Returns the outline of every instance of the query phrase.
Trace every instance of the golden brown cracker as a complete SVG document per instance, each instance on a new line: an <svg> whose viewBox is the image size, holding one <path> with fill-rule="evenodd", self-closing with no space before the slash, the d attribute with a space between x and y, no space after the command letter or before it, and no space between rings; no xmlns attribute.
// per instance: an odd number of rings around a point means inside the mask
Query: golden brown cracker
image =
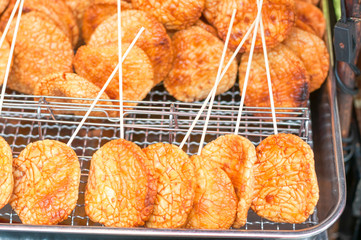
<svg viewBox="0 0 361 240"><path fill-rule="evenodd" d="M193 26L185 30L181 30L174 35L172 39L175 59L174 60L173 67L163 84L170 94L178 100L187 102L191 102L205 99L211 91L215 83L224 45L222 41L207 31L197 26ZM237 65L234 59L228 70L223 78L219 83L216 94L220 94L230 89L235 84L237 73ZM232 55L232 52L228 50L225 57L224 66L228 63Z"/></svg>
<svg viewBox="0 0 361 240"><path fill-rule="evenodd" d="M77 73L81 76L87 79L99 87L102 88L118 64L118 46L114 44L100 47L83 46L78 50L74 60L74 66ZM123 100L139 101L144 99L153 86L153 70L150 61L145 53L138 47L134 46L122 64L123 68L122 70L123 88ZM119 74L117 73L111 81L106 90L107 95L112 99L119 99ZM123 43L122 52L124 54L130 44Z"/></svg>
<svg viewBox="0 0 361 240"><path fill-rule="evenodd" d="M37 95L47 96L66 97L66 98L53 99L53 98L47 100L50 102L55 102L70 103L68 108L77 107L81 107L86 108L86 105L90 106L94 101L82 99L95 99L100 91L100 88L95 85L91 82L86 79L81 77L74 73L55 73L49 75L42 79L38 82L35 88L34 94ZM100 98L97 104L103 106L97 107L92 111L91 116L115 116L116 112L108 110L113 107L113 103L109 101L103 101L110 99L106 93L103 93ZM82 111L62 109L54 110L53 108L53 114L66 114L85 115L87 109ZM101 108L100 112L97 108Z"/></svg>
<svg viewBox="0 0 361 240"><path fill-rule="evenodd" d="M233 227L238 228L242 227L246 222L249 208L250 208L253 198L254 190L254 177L253 168L256 161L256 153L254 145L246 138L236 135L224 135L209 143L202 149L201 156L214 167L218 167L225 171L232 182L238 199L237 214Z"/></svg>
<svg viewBox="0 0 361 240"><path fill-rule="evenodd" d="M95 1L98 3L94 3L88 7L84 13L83 17L82 30L82 36L86 44L89 40L92 34L99 25L105 20L109 17L117 13L117 0L107 1L102 0L104 1ZM132 9L132 5L131 4L124 1L121 1L121 9L122 11Z"/></svg>
<svg viewBox="0 0 361 240"><path fill-rule="evenodd" d="M135 8L149 13L156 17L167 29L172 30L178 30L185 29L193 25L201 16L205 4L205 0L132 0L132 4Z"/></svg>
<svg viewBox="0 0 361 240"><path fill-rule="evenodd" d="M78 191L80 180L80 166L78 158L75 152L65 144L54 140L45 140L32 143L27 146L14 161L13 165L14 171L14 183L15 181L14 191L10 201L12 207L21 219L22 223L26 224L49 225L56 224L66 219L73 209L75 208L78 197Z"/></svg>
<svg viewBox="0 0 361 240"><path fill-rule="evenodd" d="M154 168L146 156L136 144L122 139L118 139L107 143L94 153L92 158L85 196L85 209L86 213L92 221L101 223L109 227L131 227L142 226L149 217L152 212L155 195L156 183L154 176Z"/></svg>
<svg viewBox="0 0 361 240"><path fill-rule="evenodd" d="M0 209L2 208L8 203L13 192L14 185L13 170L13 160L12 151L8 143L1 137L0 138L0 194Z"/></svg>
<svg viewBox="0 0 361 240"><path fill-rule="evenodd" d="M69 40L57 26L51 22L46 21L47 17L40 13L33 11L22 16L16 41L12 69L9 77L8 84L8 88L27 94L33 94L35 86L39 80L49 74L56 72L72 72L73 49ZM15 20L14 20L7 35L7 39L11 41L15 25Z"/></svg>
<svg viewBox="0 0 361 240"><path fill-rule="evenodd" d="M187 154L177 146L163 143L158 143L149 146L143 150L143 151L151 162L152 161L155 169L157 181L158 182L157 195L154 204L154 209L149 219L146 223L146 227L155 228L177 228L182 227L186 223L187 217L192 207L194 195L194 168Z"/></svg>
<svg viewBox="0 0 361 240"><path fill-rule="evenodd" d="M322 39L313 34L309 33L297 28L294 28L289 36L283 43L288 47L303 61L304 65L310 76L310 92L317 90L322 84L325 80L328 74L329 66L329 56L327 48L325 44Z"/></svg>
<svg viewBox="0 0 361 240"><path fill-rule="evenodd" d="M252 208L258 215L274 222L301 223L305 221L313 212L319 198L319 192L315 168L313 151L309 145L300 138L291 134L279 134L270 136L261 142L257 149L257 161L255 165L256 192L256 196L253 201Z"/></svg>
<svg viewBox="0 0 361 240"><path fill-rule="evenodd" d="M214 12L214 20L210 21L216 28L220 37L224 40L226 39L233 10L237 9L234 23L232 29L229 45L230 49L235 50L238 46L246 32L256 18L257 14L257 7L256 0L225 0L223 1L217 1L216 6L212 6L212 12ZM271 48L276 46L286 38L294 23L295 19L294 4L293 0L264 0L262 8L262 16L267 48ZM240 52L246 52L250 51L252 39L252 33L245 42ZM255 45L255 51L262 51L262 41L260 32L258 32Z"/></svg>
<svg viewBox="0 0 361 240"><path fill-rule="evenodd" d="M125 42L131 43L141 28L144 26L145 30L137 41L136 46L140 47L148 56L152 64L154 71L154 81L156 85L163 80L168 74L172 66L173 52L170 38L167 34L165 29L162 24L157 21L154 17L142 11L134 10L127 10L122 12L122 41ZM100 46L112 43L118 43L117 14L115 14L107 19L101 24L97 28L92 35L88 46Z"/></svg>
<svg viewBox="0 0 361 240"><path fill-rule="evenodd" d="M227 175L221 168L213 167L210 163L199 156L192 156L191 159L195 168L195 195L192 209L188 217L186 228L199 229L229 229L232 225L236 216L238 200L234 190L233 184Z"/></svg>
<svg viewBox="0 0 361 240"><path fill-rule="evenodd" d="M271 80L274 102L275 107L281 108L298 107L306 107L309 96L310 77L301 59L297 57L295 53L283 44L281 44L276 47L268 51L268 56ZM270 107L269 91L266 73L265 63L263 53L255 53L253 56L248 83L246 91L245 102L244 102L246 106L255 107ZM243 90L249 54L245 53L242 57L239 69L239 81L241 94ZM263 116L269 116L269 114L260 114ZM285 110L276 110L279 111L287 111Z"/></svg>
<svg viewBox="0 0 361 240"><path fill-rule="evenodd" d="M296 19L301 21L309 26L315 31L316 35L322 38L325 32L326 28L326 21L322 12L319 8L310 3L304 1L296 0L295 1L295 9Z"/></svg>

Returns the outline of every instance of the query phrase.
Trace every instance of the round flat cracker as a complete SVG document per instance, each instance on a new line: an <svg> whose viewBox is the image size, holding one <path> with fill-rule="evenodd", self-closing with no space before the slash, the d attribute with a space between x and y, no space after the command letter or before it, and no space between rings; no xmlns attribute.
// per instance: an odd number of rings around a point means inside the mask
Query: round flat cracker
<svg viewBox="0 0 361 240"><path fill-rule="evenodd" d="M205 99L212 89L216 80L218 70L224 46L224 42L202 28L194 26L185 30L181 30L174 35L172 39L175 59L174 60L173 67L164 82L164 86L172 96L181 101L190 102ZM224 77L219 83L216 94L220 94L230 89L235 84L237 73L237 65L235 60L234 60ZM224 63L224 67L227 64L232 55L232 51L227 51Z"/></svg>
<svg viewBox="0 0 361 240"><path fill-rule="evenodd" d="M195 168L195 195L192 209L187 220L186 228L199 229L229 229L232 225L235 219L237 210L237 199L232 182L224 171L220 168L211 166L211 164L199 156L192 156L191 159Z"/></svg>
<svg viewBox="0 0 361 240"><path fill-rule="evenodd" d="M82 34L83 38L86 43L89 42L91 35L100 24L109 17L117 13L117 0L108 1L110 0L104 1L106 0L100 1L98 0L99 3L93 4L87 8L85 12L84 13L82 27ZM124 1L121 1L121 9L122 11L132 9L132 5L131 4Z"/></svg>
<svg viewBox="0 0 361 240"><path fill-rule="evenodd" d="M302 61L296 56L297 55L284 45L282 44L268 51L268 55L274 102L275 107L305 107L309 98L309 85L310 87L309 75ZM269 92L263 53L254 53L245 98L245 105L253 107L270 107ZM239 77L240 91L242 92L247 66L249 53L245 53L242 57L239 69ZM262 115L268 116L266 113ZM277 110L280 111L287 111L285 110Z"/></svg>
<svg viewBox="0 0 361 240"><path fill-rule="evenodd" d="M153 164L155 169L158 185L156 199L155 199L153 212L146 223L146 227L155 228L177 228L182 227L186 223L187 217L192 207L194 195L194 168L187 154L180 148L174 145L161 143L157 143L149 146L143 150L147 157Z"/></svg>
<svg viewBox="0 0 361 240"><path fill-rule="evenodd" d="M4 207L9 201L13 191L14 186L13 169L13 160L12 151L8 143L1 137L0 138L0 194L0 209Z"/></svg>
<svg viewBox="0 0 361 240"><path fill-rule="evenodd" d="M142 49L148 56L152 64L154 71L154 80L155 84L161 82L168 74L172 66L173 52L170 39L166 32L166 31L162 24L157 21L154 17L142 11L134 10L127 10L122 13L122 41L125 42L131 43L141 28L144 26L145 30L135 44ZM118 43L117 20L117 13L104 21L97 28L92 35L88 46L100 46L112 43Z"/></svg>
<svg viewBox="0 0 361 240"><path fill-rule="evenodd" d="M178 30L185 29L193 25L201 16L202 12L204 8L205 0L148 0L132 0L132 4L135 8L149 13L156 17L167 29L174 30Z"/></svg>
<svg viewBox="0 0 361 240"><path fill-rule="evenodd" d="M5 76L7 66L8 62L8 60L10 52L10 45L6 39L5 39L0 49L0 85L3 84ZM3 34L1 31L0 34Z"/></svg>
<svg viewBox="0 0 361 240"><path fill-rule="evenodd" d="M315 31L316 35L322 38L325 32L326 28L326 21L322 12L319 8L310 3L304 1L296 0L295 1L295 9L296 19L301 21L309 26Z"/></svg>
<svg viewBox="0 0 361 240"><path fill-rule="evenodd" d="M79 29L76 23L76 20L71 10L63 1L53 0L28 0L24 2L23 14L25 14L34 11L42 13L48 17L50 21L52 21L58 28L62 30L64 34L68 37L74 46L75 46L78 41L79 37ZM7 23L16 2L16 0L11 0L9 6L5 12L2 16L0 25L2 30L4 29Z"/></svg>
<svg viewBox="0 0 361 240"><path fill-rule="evenodd" d="M217 2L216 10L210 10L215 13L212 23L216 28L220 37L225 41L227 34L233 10L237 8L237 12L232 30L229 44L229 48L235 51L243 37L257 16L257 7L256 0L225 0ZM295 21L294 4L293 0L266 0L263 2L262 13L266 44L268 49L276 46L286 38L292 27ZM253 33L251 34L245 42L240 52L246 52L250 51ZM255 45L255 51L262 51L262 41L260 32L258 32Z"/></svg>
<svg viewBox="0 0 361 240"><path fill-rule="evenodd" d="M289 48L303 61L304 65L310 76L310 93L320 88L322 84L325 80L328 74L329 66L329 56L327 48L323 40L318 37L317 36L297 28L294 28L291 32L290 36L283 42Z"/></svg>
<svg viewBox="0 0 361 240"><path fill-rule="evenodd" d="M256 183L255 190L256 194L252 204L252 210L262 217L275 222L300 223L304 222L313 212L319 198L319 191L315 169L314 156L311 147L305 142L297 136L290 134L279 134L270 136L261 142L257 149L257 161L254 168Z"/></svg>
<svg viewBox="0 0 361 240"><path fill-rule="evenodd" d="M74 66L77 73L81 76L89 80L101 89L118 64L118 46L113 44L101 47L83 46L78 49L77 53L74 59ZM134 46L126 58L122 65L123 69L123 100L128 100L139 101L144 99L151 89L153 85L153 71L152 66L146 54L138 47ZM119 76L117 72L105 91L111 99L119 99ZM123 43L122 48L123 55L130 44Z"/></svg>
<svg viewBox="0 0 361 240"><path fill-rule="evenodd" d="M122 139L118 139L107 143L94 153L91 162L90 170L85 195L85 209L86 213L92 221L101 223L109 227L133 227L142 226L149 217L153 209L154 199L156 195L157 182L154 176L154 167L139 147L133 143Z"/></svg>
<svg viewBox="0 0 361 240"><path fill-rule="evenodd" d="M248 211L252 203L254 191L254 178L253 167L256 160L256 153L254 145L246 138L236 135L224 135L209 143L202 149L201 156L205 161L209 162L212 166L220 168L225 171L232 182L236 194L238 199L237 214L236 218L233 224L233 228L239 228L245 225L247 219Z"/></svg>
<svg viewBox="0 0 361 240"><path fill-rule="evenodd" d="M51 99L47 101L54 102L63 102L72 104L76 104L78 108L79 105L86 104L91 105L93 101L78 99L73 98L78 98L95 99L100 91L100 88L95 85L91 82L73 73L54 73L40 80L36 85L34 93L36 95L49 96L68 97L72 99ZM67 114L84 115L88 111L64 110L56 110L52 109L54 114L60 114L64 113ZM108 101L100 101L103 100L110 100L106 93L103 93L100 98L97 104L105 105L107 106L101 106L101 108L105 108L113 106L112 102ZM96 108L92 111L91 116L106 116L106 113L102 111L98 111ZM111 111L107 111L109 116L116 116L116 113ZM69 107L71 108L71 104Z"/></svg>
<svg viewBox="0 0 361 240"><path fill-rule="evenodd" d="M15 46L13 64L12 70L9 77L8 86L11 89L28 94L33 94L35 86L39 80L49 74L56 72L72 72L73 49L69 40L57 26L51 22L46 21L47 17L39 12L30 12L21 17L21 20ZM7 39L11 42L16 21L14 20L7 35Z"/></svg>
<svg viewBox="0 0 361 240"><path fill-rule="evenodd" d="M12 207L18 215L24 224L32 224L49 225L56 224L66 219L76 205L80 180L80 166L78 158L75 152L65 144L54 140L45 140L32 143L27 146L14 161L13 165L14 169L14 177L15 185L13 194L10 201Z"/></svg>

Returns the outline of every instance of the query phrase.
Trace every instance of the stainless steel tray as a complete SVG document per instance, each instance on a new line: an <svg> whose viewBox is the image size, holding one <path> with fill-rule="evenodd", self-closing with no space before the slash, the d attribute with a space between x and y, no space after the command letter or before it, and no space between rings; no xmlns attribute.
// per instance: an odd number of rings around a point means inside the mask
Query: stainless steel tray
<svg viewBox="0 0 361 240"><path fill-rule="evenodd" d="M91 237L119 236L126 237L193 237L204 238L208 237L227 238L301 238L313 236L324 231L340 216L345 204L345 180L340 133L332 70L325 85L319 91L312 95L310 108L293 108L283 117L279 118L278 126L280 132L292 133L298 135L314 147L316 168L320 190L320 199L315 212L307 221L301 224L281 224L268 221L259 217L250 210L247 223L242 229L216 230L161 229L133 228L106 228L96 223L91 222L84 212L84 192L88 174L90 159L93 153L106 142L119 136L118 125L118 120L105 117L90 117L74 141L72 146L77 153L81 164L82 172L78 204L68 219L56 226L41 226L23 225L16 214L9 205L0 210L0 231L15 233L31 233L68 234ZM15 158L28 143L45 138L67 142L82 117L66 114L52 114L58 110L86 110L88 106L77 104L63 104L51 101L55 98L48 97L35 101L32 96L21 95L9 92L5 98L3 111L0 121L0 135L6 139L13 149ZM180 142L200 107L200 103L189 104L177 102L166 93L162 86L158 86L148 95L147 99L134 108L125 115L126 139L135 142L141 147L158 142L170 142L176 144ZM206 143L221 135L233 132L240 98L237 85L232 90L218 97L212 115L206 138ZM255 108L247 107L244 112L241 123L240 134L247 137L256 145L263 139L274 131L269 117L259 117L254 114L261 112L271 113L269 108ZM196 153L205 116L202 116L185 147L189 154ZM325 15L329 17L327 1L323 0ZM105 111L104 106L98 104L95 111ZM328 43L331 51L330 37ZM309 113L312 108L312 119ZM119 109L115 105L113 110Z"/></svg>

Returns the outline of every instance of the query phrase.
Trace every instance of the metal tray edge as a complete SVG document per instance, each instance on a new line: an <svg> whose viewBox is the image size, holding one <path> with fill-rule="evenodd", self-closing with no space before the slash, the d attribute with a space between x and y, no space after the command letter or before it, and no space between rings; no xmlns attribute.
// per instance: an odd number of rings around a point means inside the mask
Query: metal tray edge
<svg viewBox="0 0 361 240"><path fill-rule="evenodd" d="M172 229L159 229L137 228L110 228L82 226L73 226L71 227L58 225L52 226L39 226L19 224L20 225L12 225L10 229L8 224L0 224L0 231L9 232L26 232L49 233L53 233L83 235L125 236L163 237L181 237L234 238L304 238L311 237L325 231L339 218L345 207L346 201L346 194L345 173L343 159L341 135L340 127L338 119L338 111L336 93L336 89L333 70L333 59L332 38L330 24L329 5L328 0L322 0L322 9L325 16L327 25L326 38L326 42L330 55L330 66L329 75L327 80L326 86L330 105L332 132L332 140L334 152L334 158L336 162L336 171L339 181L338 190L339 194L336 208L328 215L328 217L317 225L306 229L296 230L291 232L282 230L274 231L262 230L264 231L254 230L206 230Z"/></svg>

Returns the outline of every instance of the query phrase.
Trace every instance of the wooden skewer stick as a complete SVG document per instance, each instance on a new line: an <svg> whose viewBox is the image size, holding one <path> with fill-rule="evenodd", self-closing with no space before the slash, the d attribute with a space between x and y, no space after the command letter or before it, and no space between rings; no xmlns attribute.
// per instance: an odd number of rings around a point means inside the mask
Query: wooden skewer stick
<svg viewBox="0 0 361 240"><path fill-rule="evenodd" d="M9 55L3 84L1 93L0 102L0 117L2 114L2 110L5 93L6 88L10 71L12 58L13 58L14 49L15 47L17 35L20 23L22 12L23 10L24 0L21 0L15 27L12 41Z"/></svg>
<svg viewBox="0 0 361 240"><path fill-rule="evenodd" d="M200 155L202 150L206 133L211 113L214 101L216 90L218 86L221 73L225 57L227 52L228 46L229 41L234 21L237 9L234 9L232 15L228 31L221 58L220 63L218 69L217 75L214 86L215 90L214 92L212 88L212 94L210 102L208 109L205 123L203 129L198 151L198 155Z"/></svg>
<svg viewBox="0 0 361 240"><path fill-rule="evenodd" d="M263 2L263 0L260 0L260 4L258 6L258 13L260 14L257 14L256 23L254 30L252 42L250 51L249 56L246 72L242 93L239 111L237 118L235 129L235 135L238 135L239 131L239 127L241 119L244 103L246 92L251 66L253 54L254 53L255 43L257 36L257 32L259 24L261 17L261 13Z"/></svg>
<svg viewBox="0 0 361 240"><path fill-rule="evenodd" d="M22 0L17 0L16 4L15 4L9 19L8 20L8 21L5 28L0 40L0 49L4 41L11 24L12 21L15 15L17 9L21 1Z"/></svg>
<svg viewBox="0 0 361 240"><path fill-rule="evenodd" d="M71 144L73 141L88 117L103 93L115 75L118 70L120 66L123 62L127 56L130 51L133 47L140 36L145 29L143 26L138 33L135 38L132 42L123 56L122 55L121 63L118 63L116 67L106 82L103 87L100 91L97 96L94 100L86 114L84 116L82 120L79 124L78 126L69 140L67 144L69 146L71 146Z"/></svg>
<svg viewBox="0 0 361 240"><path fill-rule="evenodd" d="M274 129L274 134L278 134L277 123L276 117L275 110L273 95L272 85L270 73L268 57L267 53L267 49L265 40L263 22L262 16L261 14L260 26L262 41L263 50L265 63L266 72L268 85L270 101L272 116L273 125ZM257 3L258 5L258 0Z"/></svg>
<svg viewBox="0 0 361 240"><path fill-rule="evenodd" d="M122 64L120 64L119 69L119 106L120 114L119 112L120 124L120 138L123 139L124 139L124 128L123 109L123 90L122 71ZM117 0L118 23L118 61L121 62L122 56L122 42L121 23L121 1L119 0Z"/></svg>
<svg viewBox="0 0 361 240"><path fill-rule="evenodd" d="M236 57L242 47L244 43L248 38L254 27L256 23L256 22L257 17L253 22L249 28L238 46L236 50L233 54L223 71L220 78L219 77L218 81L221 81L225 75L233 61ZM216 90L216 89L217 88L213 87L212 91L211 91L202 105L202 106L187 132L181 143L179 147L182 148L186 142L194 128L208 103L212 95ZM260 14L260 11L257 13Z"/></svg>

